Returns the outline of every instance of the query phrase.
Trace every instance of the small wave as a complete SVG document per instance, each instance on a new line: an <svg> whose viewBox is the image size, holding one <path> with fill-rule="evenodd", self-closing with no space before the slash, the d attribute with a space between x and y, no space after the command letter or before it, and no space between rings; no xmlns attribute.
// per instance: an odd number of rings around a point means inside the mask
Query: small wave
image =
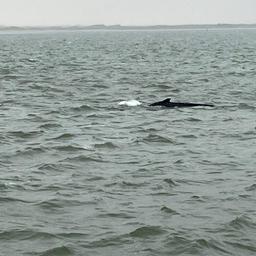
<svg viewBox="0 0 256 256"><path fill-rule="evenodd" d="M202 197L195 195L194 195L190 197L192 201L193 200L200 202L204 202L206 201L202 199Z"/></svg>
<svg viewBox="0 0 256 256"><path fill-rule="evenodd" d="M74 134L68 133L64 133L62 134L61 134L58 136L53 139L59 140L64 139L70 139L74 137Z"/></svg>
<svg viewBox="0 0 256 256"><path fill-rule="evenodd" d="M149 134L149 135L143 138L142 139L143 142L147 142L145 143L149 142L151 143L154 142L165 143L169 144L168 143L172 144L174 143L172 139L170 139L170 138L155 134ZM137 141L138 142L140 142L141 140L141 139Z"/></svg>
<svg viewBox="0 0 256 256"><path fill-rule="evenodd" d="M144 182L142 183L137 183L125 181L122 181L121 186L124 187L128 187L137 188L142 187L146 184Z"/></svg>
<svg viewBox="0 0 256 256"><path fill-rule="evenodd" d="M94 156L78 155L80 156L73 157L69 157L65 159L65 161L78 162L104 162L102 158L99 156Z"/></svg>
<svg viewBox="0 0 256 256"><path fill-rule="evenodd" d="M110 183L104 184L105 187L111 187L116 186L119 184L116 182L112 182Z"/></svg>
<svg viewBox="0 0 256 256"><path fill-rule="evenodd" d="M256 108L253 106L245 103L241 103L238 105L239 109L249 109L253 110Z"/></svg>
<svg viewBox="0 0 256 256"><path fill-rule="evenodd" d="M94 145L92 144L86 144L88 145L85 144L83 145L79 145L85 150L90 151L94 151Z"/></svg>
<svg viewBox="0 0 256 256"><path fill-rule="evenodd" d="M137 188L142 187L146 184L144 182L142 183L137 183L125 181L121 181L123 182L113 182L105 184L104 186L107 187L119 186L125 188Z"/></svg>
<svg viewBox="0 0 256 256"><path fill-rule="evenodd" d="M63 127L59 124L55 123L46 123L39 126L39 128L43 129L47 129L54 128Z"/></svg>
<svg viewBox="0 0 256 256"><path fill-rule="evenodd" d="M70 232L68 233L57 233L56 235L59 239L59 237L66 238L71 238L69 239L76 238L81 238L86 237L89 235L86 233Z"/></svg>
<svg viewBox="0 0 256 256"><path fill-rule="evenodd" d="M97 148L107 148L111 149L118 148L118 146L111 142L106 142L102 143L98 143L94 144L94 147Z"/></svg>
<svg viewBox="0 0 256 256"><path fill-rule="evenodd" d="M228 72L227 75L232 76L234 76L239 77L247 75L245 73L232 71L233 72Z"/></svg>
<svg viewBox="0 0 256 256"><path fill-rule="evenodd" d="M256 228L256 224L253 220L248 217L244 215L243 215L241 216L240 216L231 221L228 225L231 227L239 230L243 228L250 227Z"/></svg>
<svg viewBox="0 0 256 256"><path fill-rule="evenodd" d="M72 107L71 110L76 111L88 111L95 110L90 106L85 104L77 107Z"/></svg>
<svg viewBox="0 0 256 256"><path fill-rule="evenodd" d="M234 249L232 250L236 250L236 251L240 249L241 250L244 252L246 251L251 253L249 254L239 254L242 255L255 255L256 250L255 241L250 242L250 241L246 240L248 241L243 241L235 242L225 241L225 243L231 245Z"/></svg>
<svg viewBox="0 0 256 256"><path fill-rule="evenodd" d="M173 255L202 255L202 252L204 252L203 256L204 255L210 255L210 253L206 253L206 249L208 251L212 249L224 253L228 253L224 245L219 242L212 239L208 239L210 240L204 238L192 239L191 240L181 236L174 235L173 237L168 238L168 242L166 243L166 247L171 248L169 252Z"/></svg>
<svg viewBox="0 0 256 256"><path fill-rule="evenodd" d="M161 211L172 215L177 215L178 213L174 210L168 207L164 206L161 208Z"/></svg>
<svg viewBox="0 0 256 256"><path fill-rule="evenodd" d="M99 214L98 217L103 218L108 218L106 219L111 218L116 218L127 219L131 219L136 217L129 215L125 213L106 213L104 214Z"/></svg>
<svg viewBox="0 0 256 256"><path fill-rule="evenodd" d="M0 182L0 190L7 190L8 189L8 185L4 183Z"/></svg>
<svg viewBox="0 0 256 256"><path fill-rule="evenodd" d="M8 132L8 135L19 138L27 139L28 138L32 138L37 136L43 133L41 132L43 131L32 131L28 132L20 131L10 131L12 132Z"/></svg>
<svg viewBox="0 0 256 256"><path fill-rule="evenodd" d="M23 156L27 155L31 156L31 155L43 153L47 150L46 149L42 147L28 147L23 150L20 150L16 151L16 155L18 156L25 155Z"/></svg>
<svg viewBox="0 0 256 256"><path fill-rule="evenodd" d="M9 75L5 75L1 78L4 80L8 80L6 81L13 80L17 80L23 77L21 75L7 74Z"/></svg>
<svg viewBox="0 0 256 256"><path fill-rule="evenodd" d="M140 104L142 103L136 100L128 100L126 101L122 101L118 103L118 105L123 106L130 106L130 107L142 105Z"/></svg>
<svg viewBox="0 0 256 256"><path fill-rule="evenodd" d="M105 180L105 178L101 176L94 176L92 177L88 178L85 180L91 182Z"/></svg>
<svg viewBox="0 0 256 256"><path fill-rule="evenodd" d="M45 251L38 254L40 256L66 256L73 255L73 254L72 250L65 246L58 246L60 247L55 247L51 249L49 249Z"/></svg>
<svg viewBox="0 0 256 256"><path fill-rule="evenodd" d="M37 167L40 170L45 171L43 170L52 171L59 171L57 172L68 169L69 170L76 168L72 165L68 164L64 164L58 163L59 164L49 163L44 163Z"/></svg>
<svg viewBox="0 0 256 256"><path fill-rule="evenodd" d="M31 62L32 63L37 62L37 60L33 58L25 58L20 60L23 62Z"/></svg>
<svg viewBox="0 0 256 256"><path fill-rule="evenodd" d="M105 238L103 238L99 240L93 241L87 245L83 246L85 247L90 248L99 248L111 246L118 246L122 245L122 246L126 243L130 243L130 241L127 237L127 235L121 235L117 236L112 236Z"/></svg>
<svg viewBox="0 0 256 256"><path fill-rule="evenodd" d="M52 199L39 202L35 203L36 206L38 206L43 209L51 211L57 211L60 209L61 209L66 206L80 206L82 202L77 200L72 200L64 199L60 200L55 198L56 199ZM59 186L53 185L52 185L45 187L44 190L49 191L55 191L53 190L59 191L61 187ZM40 191L42 191L41 189Z"/></svg>
<svg viewBox="0 0 256 256"><path fill-rule="evenodd" d="M198 80L204 82L209 82L210 80L206 78L202 78Z"/></svg>
<svg viewBox="0 0 256 256"><path fill-rule="evenodd" d="M111 187L118 186L124 188L137 188L141 187L145 185L145 183L136 183L125 181L121 181L123 182L115 182L107 183L103 186L107 187Z"/></svg>
<svg viewBox="0 0 256 256"><path fill-rule="evenodd" d="M197 118L189 117L191 118L187 118L186 121L193 122L201 122L202 120L198 118Z"/></svg>
<svg viewBox="0 0 256 256"><path fill-rule="evenodd" d="M256 184L254 184L245 188L246 191L255 191L256 189Z"/></svg>
<svg viewBox="0 0 256 256"><path fill-rule="evenodd" d="M51 200L43 201L39 203L35 204L38 206L43 209L52 210L62 208L64 207L59 203L61 202L55 199L53 199Z"/></svg>
<svg viewBox="0 0 256 256"><path fill-rule="evenodd" d="M183 159L179 159L175 161L174 164L176 164L181 165L179 164L184 164L184 160Z"/></svg>
<svg viewBox="0 0 256 256"><path fill-rule="evenodd" d="M85 150L85 148L77 146L71 145L66 145L62 146L57 146L53 148L59 151L64 151L73 152Z"/></svg>
<svg viewBox="0 0 256 256"><path fill-rule="evenodd" d="M166 182L170 187L178 186L177 185L171 178L167 178L162 181Z"/></svg>
<svg viewBox="0 0 256 256"><path fill-rule="evenodd" d="M0 197L0 202L4 203L15 202L28 203L30 202L21 199L10 197Z"/></svg>
<svg viewBox="0 0 256 256"><path fill-rule="evenodd" d="M177 194L175 193L176 194L173 193L163 191L161 192L151 193L152 196L173 196Z"/></svg>
<svg viewBox="0 0 256 256"><path fill-rule="evenodd" d="M249 130L245 132L244 131L243 135L255 135L256 131L254 130Z"/></svg>
<svg viewBox="0 0 256 256"><path fill-rule="evenodd" d="M139 228L138 228L131 232L130 235L131 236L133 237L146 238L148 237L161 235L167 232L159 226L144 226Z"/></svg>
<svg viewBox="0 0 256 256"><path fill-rule="evenodd" d="M23 230L17 229L13 229L1 232L0 233L0 239L3 240L9 240L18 239L22 240L33 239L51 239L56 238L56 236L52 234L44 232L40 232L32 230L27 229Z"/></svg>
<svg viewBox="0 0 256 256"><path fill-rule="evenodd" d="M44 186L40 184L40 185L37 186L37 191L60 191L62 188L63 190L63 188L61 184L52 184Z"/></svg>
<svg viewBox="0 0 256 256"><path fill-rule="evenodd" d="M192 134L184 134L179 137L191 139L193 139L198 137Z"/></svg>

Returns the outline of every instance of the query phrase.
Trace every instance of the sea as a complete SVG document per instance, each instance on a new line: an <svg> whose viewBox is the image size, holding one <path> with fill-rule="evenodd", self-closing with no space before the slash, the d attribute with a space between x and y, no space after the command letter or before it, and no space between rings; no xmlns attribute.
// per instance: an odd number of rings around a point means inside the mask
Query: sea
<svg viewBox="0 0 256 256"><path fill-rule="evenodd" d="M0 256L121 256L191 256L249 256L256 255L256 44L256 29L120 30L62 31L0 31ZM214 104L214 107L177 108L152 107L148 104L169 98L173 101ZM121 102L138 102L142 104L118 104Z"/></svg>

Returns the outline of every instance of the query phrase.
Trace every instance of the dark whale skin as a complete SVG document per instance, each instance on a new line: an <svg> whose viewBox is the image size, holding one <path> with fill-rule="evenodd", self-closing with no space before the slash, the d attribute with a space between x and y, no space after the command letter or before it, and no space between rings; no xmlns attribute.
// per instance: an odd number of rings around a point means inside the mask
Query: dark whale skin
<svg viewBox="0 0 256 256"><path fill-rule="evenodd" d="M169 108L174 108L191 107L203 106L210 107L214 107L214 105L212 104L197 103L193 103L185 102L186 103L178 102L171 102L171 100L172 99L168 98L162 101L156 102L149 105L150 106L161 106Z"/></svg>

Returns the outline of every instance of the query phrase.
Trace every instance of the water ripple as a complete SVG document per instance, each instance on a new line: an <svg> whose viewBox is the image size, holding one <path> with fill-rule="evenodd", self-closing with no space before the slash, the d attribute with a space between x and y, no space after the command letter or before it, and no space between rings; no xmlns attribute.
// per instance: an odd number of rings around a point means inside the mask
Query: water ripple
<svg viewBox="0 0 256 256"><path fill-rule="evenodd" d="M144 226L139 228L138 228L131 232L130 231L130 236L140 238L148 238L154 236L158 236L166 233L166 231L160 227L156 226Z"/></svg>
<svg viewBox="0 0 256 256"><path fill-rule="evenodd" d="M0 235L1 255L151 255L214 255L218 256L237 255L250 256L255 254L255 168L256 164L255 145L256 134L255 125L255 91L256 29L211 30L103 31L23 31L1 32L0 43L0 141L0 216L1 230ZM168 97L176 101L214 103L216 108L151 109L148 104ZM135 99L143 104L137 107L123 108L117 105L122 99Z"/></svg>

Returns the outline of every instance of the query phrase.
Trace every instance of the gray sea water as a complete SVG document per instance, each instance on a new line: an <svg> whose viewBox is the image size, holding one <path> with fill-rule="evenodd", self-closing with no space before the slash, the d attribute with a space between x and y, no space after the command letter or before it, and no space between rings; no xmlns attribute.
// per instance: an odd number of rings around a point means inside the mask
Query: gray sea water
<svg viewBox="0 0 256 256"><path fill-rule="evenodd" d="M151 256L160 255L224 255L250 256L256 254L256 70L256 30L232 30L115 31L23 32L1 32L0 37L0 243L0 256L103 255L111 256L128 255ZM206 107L174 109L148 107L149 103L161 100L169 97L176 101L214 103L214 108ZM132 99L139 100L143 104L135 107L119 106L119 101Z"/></svg>

